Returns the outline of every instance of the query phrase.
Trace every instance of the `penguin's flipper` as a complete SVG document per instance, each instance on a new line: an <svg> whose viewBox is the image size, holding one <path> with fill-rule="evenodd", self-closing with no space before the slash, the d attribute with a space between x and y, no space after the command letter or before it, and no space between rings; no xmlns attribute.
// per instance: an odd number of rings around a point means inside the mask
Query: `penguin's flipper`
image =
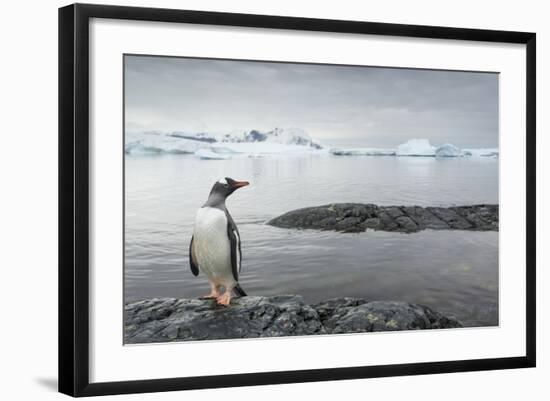
<svg viewBox="0 0 550 401"><path fill-rule="evenodd" d="M228 222L227 227L227 231L228 237L230 241L231 259L231 263L233 276L237 282L241 268L241 253L240 236L236 225L228 212L226 214Z"/></svg>
<svg viewBox="0 0 550 401"><path fill-rule="evenodd" d="M189 248L189 259L191 271L192 272L194 276L198 276L199 272L198 264L197 264L195 256L194 247L194 243L193 238L192 236Z"/></svg>

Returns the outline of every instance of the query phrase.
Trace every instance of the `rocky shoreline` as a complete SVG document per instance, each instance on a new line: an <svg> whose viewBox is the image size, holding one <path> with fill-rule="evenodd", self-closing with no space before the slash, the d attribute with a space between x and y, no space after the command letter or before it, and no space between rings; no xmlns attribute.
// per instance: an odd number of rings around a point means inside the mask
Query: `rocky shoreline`
<svg viewBox="0 0 550 401"><path fill-rule="evenodd" d="M304 208L290 211L267 222L270 225L283 228L330 230L347 233L362 232L368 229L383 231L413 233L426 229L443 230L499 231L499 206L494 204L486 204L466 206L444 207L396 206L380 206L372 204L350 203L336 203L321 206Z"/></svg>
<svg viewBox="0 0 550 401"><path fill-rule="evenodd" d="M291 336L348 333L427 329L458 328L463 326L458 320L443 315L425 306L403 302L389 301L368 301L357 298L337 298L310 305L306 304L299 295L282 295L270 297L250 296L232 299L230 307L218 306L213 300L193 299L159 298L143 300L125 305L124 343L129 344L182 341Z"/></svg>

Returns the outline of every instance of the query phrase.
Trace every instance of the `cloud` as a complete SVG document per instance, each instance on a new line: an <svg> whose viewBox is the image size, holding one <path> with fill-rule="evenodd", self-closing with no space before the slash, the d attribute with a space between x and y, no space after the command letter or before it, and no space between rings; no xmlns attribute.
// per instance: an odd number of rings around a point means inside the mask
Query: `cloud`
<svg viewBox="0 0 550 401"><path fill-rule="evenodd" d="M274 127L298 126L305 129L315 138L326 143L354 146L395 146L413 137L424 137L436 144L450 142L460 146L498 146L498 74L492 73L303 64L142 56L125 56L125 98L127 130L138 129L205 131L224 133L239 129L270 129Z"/></svg>

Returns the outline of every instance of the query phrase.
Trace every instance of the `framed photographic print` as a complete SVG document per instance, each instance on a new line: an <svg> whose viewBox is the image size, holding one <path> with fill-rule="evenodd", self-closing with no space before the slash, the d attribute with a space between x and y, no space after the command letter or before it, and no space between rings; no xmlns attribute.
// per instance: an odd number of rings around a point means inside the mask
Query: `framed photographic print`
<svg viewBox="0 0 550 401"><path fill-rule="evenodd" d="M530 367L535 364L535 34L531 33L258 15L77 4L59 9L59 390L72 396L84 396Z"/></svg>

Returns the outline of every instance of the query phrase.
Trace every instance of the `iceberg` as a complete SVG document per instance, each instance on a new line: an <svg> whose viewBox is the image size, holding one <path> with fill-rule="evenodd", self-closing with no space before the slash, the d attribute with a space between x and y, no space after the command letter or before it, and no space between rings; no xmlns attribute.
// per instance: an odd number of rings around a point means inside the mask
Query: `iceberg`
<svg viewBox="0 0 550 401"><path fill-rule="evenodd" d="M312 140L310 136L303 130L298 128L276 129L264 132L253 130L216 136L205 132L191 133L179 131L169 132L154 131L140 132L130 132L126 134L125 154L196 154L203 159L215 159L228 158L228 154L245 154L249 155L268 154L295 154L315 152L327 152L325 148Z"/></svg>
<svg viewBox="0 0 550 401"><path fill-rule="evenodd" d="M398 146L396 154L398 156L435 156L436 147L432 146L427 139L412 139Z"/></svg>
<svg viewBox="0 0 550 401"><path fill-rule="evenodd" d="M310 147L316 149L322 149L323 146L313 141L309 135L305 130L298 128L276 128L272 130L265 132L257 130L252 130L227 134L223 135L217 139L221 142L230 143L267 143L285 145L293 145L306 147Z"/></svg>
<svg viewBox="0 0 550 401"><path fill-rule="evenodd" d="M333 148L329 150L330 154L338 156L396 156L396 149L376 148Z"/></svg>
<svg viewBox="0 0 550 401"><path fill-rule="evenodd" d="M463 156L463 152L457 147L449 143L440 146L436 149L435 154L436 157L459 157Z"/></svg>
<svg viewBox="0 0 550 401"><path fill-rule="evenodd" d="M145 132L141 133L127 133L125 140L125 154L192 154L202 148L208 147L209 143L176 137L169 134L154 132Z"/></svg>

